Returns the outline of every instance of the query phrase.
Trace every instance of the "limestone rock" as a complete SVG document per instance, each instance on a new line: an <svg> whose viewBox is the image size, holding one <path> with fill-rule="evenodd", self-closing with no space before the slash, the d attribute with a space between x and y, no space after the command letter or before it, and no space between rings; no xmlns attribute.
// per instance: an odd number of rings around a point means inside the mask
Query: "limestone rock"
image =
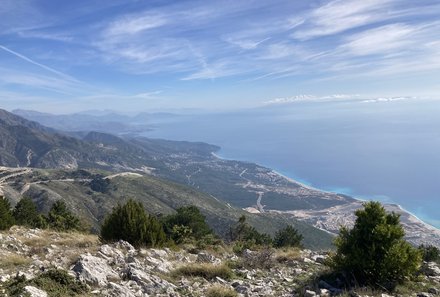
<svg viewBox="0 0 440 297"><path fill-rule="evenodd" d="M110 278L111 279L119 279L119 275L113 271L113 269L108 265L106 260L89 254L85 254L80 256L80 257L72 269L75 272L78 279L92 285L102 286L106 286Z"/></svg>
<svg viewBox="0 0 440 297"><path fill-rule="evenodd" d="M39 289L33 286L27 286L24 288L26 292L31 296L29 297L46 297L49 295L44 291Z"/></svg>
<svg viewBox="0 0 440 297"><path fill-rule="evenodd" d="M432 262L429 262L425 264L422 269L424 273L428 276L440 276L440 269L438 265L436 263Z"/></svg>

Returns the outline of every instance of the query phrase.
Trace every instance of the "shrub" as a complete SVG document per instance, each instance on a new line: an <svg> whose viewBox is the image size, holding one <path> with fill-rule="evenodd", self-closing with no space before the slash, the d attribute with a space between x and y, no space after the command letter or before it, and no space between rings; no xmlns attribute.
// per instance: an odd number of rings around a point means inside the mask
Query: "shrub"
<svg viewBox="0 0 440 297"><path fill-rule="evenodd" d="M214 285L207 290L206 295L208 297L234 297L238 296L237 292L234 290L228 287L219 285Z"/></svg>
<svg viewBox="0 0 440 297"><path fill-rule="evenodd" d="M16 276L5 284L4 287L9 296L13 297L17 296L27 296L24 290L27 285L35 286L47 292L49 296L53 297L74 296L84 294L88 292L87 286L76 280L65 271L56 269L51 269L30 280L26 280L26 276Z"/></svg>
<svg viewBox="0 0 440 297"><path fill-rule="evenodd" d="M9 229L13 224L14 226L14 218L12 214L10 204L8 200L2 196L0 196L0 230L5 230Z"/></svg>
<svg viewBox="0 0 440 297"><path fill-rule="evenodd" d="M90 187L93 191L103 193L108 193L111 189L111 183L109 179L104 178L101 176L97 176L90 181Z"/></svg>
<svg viewBox="0 0 440 297"><path fill-rule="evenodd" d="M68 210L66 205L64 201L58 200L52 206L48 214L47 219L48 226L53 229L59 231L64 231L77 230L81 231L85 229L79 218L75 216Z"/></svg>
<svg viewBox="0 0 440 297"><path fill-rule="evenodd" d="M148 215L145 211L141 203L131 199L124 205L117 205L113 210L111 214L107 216L101 228L101 240L105 242L117 241L121 239L127 241L135 246L159 246L165 243L166 240L166 236L160 223L156 218Z"/></svg>
<svg viewBox="0 0 440 297"><path fill-rule="evenodd" d="M231 269L227 266L223 264L221 265L215 265L207 263L194 263L179 267L173 274L176 276L199 277L202 277L208 280L215 279L213 278L219 277L223 279L231 279L233 274Z"/></svg>
<svg viewBox="0 0 440 297"><path fill-rule="evenodd" d="M29 282L47 292L49 296L59 297L68 296L74 296L88 292L87 286L78 281L73 277L69 275L66 271L57 269L51 269L41 274L34 279Z"/></svg>
<svg viewBox="0 0 440 297"><path fill-rule="evenodd" d="M298 232L293 226L290 225L285 228L281 230L280 230L275 234L273 242L274 246L278 248L283 247L297 247L301 246L301 242L303 238L304 237L300 234Z"/></svg>
<svg viewBox="0 0 440 297"><path fill-rule="evenodd" d="M369 202L364 204L364 209L357 210L355 213L357 218L354 227L350 230L346 228L342 228L335 242L337 249L336 255L332 258L331 265L338 271L344 272L353 278L360 285L367 285L389 289L394 289L397 284L415 273L420 265L421 260L421 256L419 251L403 240L404 232L399 220L399 215L392 213L387 213L379 202Z"/></svg>
<svg viewBox="0 0 440 297"><path fill-rule="evenodd" d="M171 215L165 216L162 220L166 234L176 243L181 243L190 238L198 240L213 233L212 229L209 226L206 222L205 217L196 206L187 206L185 207L178 208L176 213Z"/></svg>
<svg viewBox="0 0 440 297"><path fill-rule="evenodd" d="M33 228L45 228L47 225L46 219L42 215L38 213L36 206L33 201L29 198L25 197L20 200L15 207L13 213L14 218L17 225L21 225Z"/></svg>
<svg viewBox="0 0 440 297"><path fill-rule="evenodd" d="M440 251L437 247L430 245L424 245L422 244L419 248L422 254L423 260L427 262L440 262Z"/></svg>
<svg viewBox="0 0 440 297"><path fill-rule="evenodd" d="M230 232L230 241L236 241L235 248L233 249L238 250L241 246L241 250L252 247L256 245L272 245L272 239L269 235L260 233L253 227L246 222L246 218L243 214L239 219L235 226L231 227Z"/></svg>

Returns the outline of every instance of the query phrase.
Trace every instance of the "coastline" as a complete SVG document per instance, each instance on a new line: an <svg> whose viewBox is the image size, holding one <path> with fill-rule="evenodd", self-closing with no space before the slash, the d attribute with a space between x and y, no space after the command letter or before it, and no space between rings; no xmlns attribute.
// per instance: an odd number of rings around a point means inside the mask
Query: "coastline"
<svg viewBox="0 0 440 297"><path fill-rule="evenodd" d="M245 161L239 160L232 158L227 158L221 156L215 152L211 152L211 155L217 159L233 161L246 162L253 163L266 168L277 175L291 182L299 185L310 190L322 192L324 193L341 194L348 196L359 202L373 201L372 199L364 198L348 194L340 193L334 191L330 191L314 187L307 184L303 182L297 180L270 167L263 165L258 164L257 162L249 161ZM440 231L440 226L438 227L430 224L419 217L412 212L401 206L400 204L396 203L384 202L380 202L385 206L392 206L394 205L401 211L408 214L411 217L428 228L433 230Z"/></svg>

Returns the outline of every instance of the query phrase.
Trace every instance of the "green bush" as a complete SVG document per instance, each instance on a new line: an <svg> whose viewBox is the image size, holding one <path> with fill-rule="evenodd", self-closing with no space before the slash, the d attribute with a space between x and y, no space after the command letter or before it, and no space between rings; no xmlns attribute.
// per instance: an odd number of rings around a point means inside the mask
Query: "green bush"
<svg viewBox="0 0 440 297"><path fill-rule="evenodd" d="M419 248L422 254L423 260L427 262L440 262L440 251L437 247L430 245L421 245Z"/></svg>
<svg viewBox="0 0 440 297"><path fill-rule="evenodd" d="M48 214L47 219L48 227L55 230L60 231L68 231L72 230L85 231L85 226L81 222L79 218L73 215L68 209L64 201L58 200L52 206Z"/></svg>
<svg viewBox="0 0 440 297"><path fill-rule="evenodd" d="M101 228L101 240L104 242L108 242L117 241L121 239L127 241L135 246L162 246L166 241L166 236L160 223L156 218L148 215L145 211L141 203L131 199L124 205L117 205L113 210L111 214L107 216Z"/></svg>
<svg viewBox="0 0 440 297"><path fill-rule="evenodd" d="M111 189L111 183L109 179L104 178L101 176L97 176L90 181L90 187L93 191L103 193L108 193Z"/></svg>
<svg viewBox="0 0 440 297"><path fill-rule="evenodd" d="M300 247L303 236L300 234L298 232L293 226L290 225L280 230L274 235L273 245L278 248L285 247Z"/></svg>
<svg viewBox="0 0 440 297"><path fill-rule="evenodd" d="M414 275L421 263L421 256L420 252L409 244L403 239L404 235L404 231L400 223L399 215L392 213L387 213L379 202L369 202L364 204L364 209L357 210L355 213L357 218L354 227L350 230L346 228L342 228L339 235L335 241L337 251L330 264L336 271L343 272L359 285L367 285L389 289L394 289L397 284Z"/></svg>
<svg viewBox="0 0 440 297"><path fill-rule="evenodd" d="M212 230L206 222L205 217L196 206L188 206L184 207L178 208L176 213L174 214L163 217L162 220L166 234L176 243L181 243L191 238L196 240L200 240L214 232Z"/></svg>
<svg viewBox="0 0 440 297"><path fill-rule="evenodd" d="M6 230L10 228L15 222L14 223L14 218L12 214L10 204L8 200L2 196L0 196L0 230Z"/></svg>
<svg viewBox="0 0 440 297"><path fill-rule="evenodd" d="M42 289L47 292L49 296L53 297L74 296L80 295L88 292L87 286L78 281L73 277L69 275L66 271L62 270L55 269L51 269L39 275L39 276L34 279L30 281L30 284Z"/></svg>
<svg viewBox="0 0 440 297"><path fill-rule="evenodd" d="M33 228L43 228L47 227L47 223L45 218L40 214L38 212L36 206L33 201L29 198L25 197L20 200L15 207L13 213L14 218L17 225L21 225Z"/></svg>
<svg viewBox="0 0 440 297"><path fill-rule="evenodd" d="M29 285L37 287L48 293L48 296L53 297L76 296L85 294L89 291L86 285L81 283L71 276L64 270L51 269L30 280L26 280L26 277L17 275L6 283L4 285L7 295L13 297L28 296L25 292L25 287Z"/></svg>

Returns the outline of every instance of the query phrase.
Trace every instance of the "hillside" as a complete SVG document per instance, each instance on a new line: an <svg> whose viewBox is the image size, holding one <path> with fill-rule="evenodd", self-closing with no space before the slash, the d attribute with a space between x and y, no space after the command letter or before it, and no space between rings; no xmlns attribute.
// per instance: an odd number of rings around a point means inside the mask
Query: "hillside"
<svg viewBox="0 0 440 297"><path fill-rule="evenodd" d="M0 117L2 124L0 128L0 165L14 167L25 166L49 169L53 168L99 170L118 173L123 172L131 172L167 180L191 187L199 192L206 193L205 197L214 197L234 207L245 209L250 212L301 220L332 233L336 233L340 225L348 225L352 223L352 210L361 205L357 200L345 195L317 190L282 176L270 169L252 163L220 159L214 153L220 148L211 144L177 141L171 141L131 136L122 137L98 132L86 132L78 133L75 138L67 136L55 131L2 110ZM415 244L427 243L440 246L440 231L425 224L403 210L392 208L403 215L407 236ZM55 191L60 191L61 185Z"/></svg>
<svg viewBox="0 0 440 297"><path fill-rule="evenodd" d="M133 198L142 202L149 213L154 214L170 214L177 208L187 205L196 205L206 217L209 224L219 235L224 236L241 215L246 215L250 224L262 232L273 234L288 223L293 225L305 236L304 243L306 247L317 249L326 249L331 246L332 236L306 223L279 214L252 214L228 204L210 195L199 192L189 187L154 177L128 172L115 174L107 172L95 172L83 170L66 171L62 170L22 169L0 168L0 191L14 204L24 196L32 198L37 205L40 211L47 212L54 201L61 199L66 202L70 209L83 218L97 231L103 219L117 203L124 203L128 198Z"/></svg>

